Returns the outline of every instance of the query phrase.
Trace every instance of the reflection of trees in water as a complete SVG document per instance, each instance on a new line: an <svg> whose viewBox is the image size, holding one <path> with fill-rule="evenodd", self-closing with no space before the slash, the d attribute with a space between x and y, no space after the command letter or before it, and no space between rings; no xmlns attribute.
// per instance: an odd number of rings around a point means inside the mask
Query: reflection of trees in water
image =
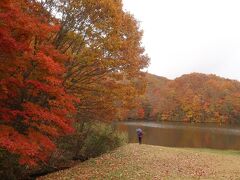
<svg viewBox="0 0 240 180"><path fill-rule="evenodd" d="M136 129L140 127L143 131L144 135L143 136L143 143L147 144L167 146L176 147L203 147L207 148L228 149L240 149L240 144L239 137L240 139L240 134L234 133L236 134L225 133L232 130L231 128L227 129L227 128L223 131L221 131L217 128L201 128L192 126L188 126L179 128L179 126L168 128L163 128L142 126L132 125L119 124L118 129L122 131L128 132L129 138L129 142L133 142L136 143L137 141Z"/></svg>
<svg viewBox="0 0 240 180"><path fill-rule="evenodd" d="M209 133L206 133L203 139L203 142L205 142L207 147L210 146L211 142L211 137Z"/></svg>

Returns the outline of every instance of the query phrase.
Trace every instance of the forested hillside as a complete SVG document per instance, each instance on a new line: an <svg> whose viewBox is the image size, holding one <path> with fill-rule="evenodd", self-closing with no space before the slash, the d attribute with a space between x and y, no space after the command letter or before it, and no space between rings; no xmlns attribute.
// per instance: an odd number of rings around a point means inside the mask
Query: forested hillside
<svg viewBox="0 0 240 180"><path fill-rule="evenodd" d="M139 100L140 107L136 110L132 111L131 117L137 116L137 118L148 120L161 121L173 121L196 122L206 122L229 123L240 123L240 82L233 80L226 79L213 75L208 75L197 73L191 73L193 74L184 75L174 80L169 80L165 78L156 76L157 75L146 74L147 86L145 94Z"/></svg>

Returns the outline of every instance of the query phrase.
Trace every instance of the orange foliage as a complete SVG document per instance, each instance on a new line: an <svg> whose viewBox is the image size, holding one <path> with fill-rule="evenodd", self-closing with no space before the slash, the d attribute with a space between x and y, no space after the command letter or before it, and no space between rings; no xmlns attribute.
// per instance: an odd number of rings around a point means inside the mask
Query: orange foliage
<svg viewBox="0 0 240 180"><path fill-rule="evenodd" d="M147 101L152 108L149 119L155 120L172 121L199 122L235 123L239 123L240 111L240 100L239 96L240 88L240 82L221 78L214 75L206 75L197 73L193 73L188 75L185 75L172 81L167 79L149 74L147 74L147 88L142 103Z"/></svg>

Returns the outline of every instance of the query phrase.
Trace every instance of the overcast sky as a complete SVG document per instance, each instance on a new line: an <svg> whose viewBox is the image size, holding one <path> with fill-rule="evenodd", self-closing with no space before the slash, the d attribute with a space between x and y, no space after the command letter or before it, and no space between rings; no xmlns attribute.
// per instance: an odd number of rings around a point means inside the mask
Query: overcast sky
<svg viewBox="0 0 240 180"><path fill-rule="evenodd" d="M144 30L143 45L151 59L151 64L148 69L148 72L172 79L191 72L199 72L209 74L215 74L222 77L240 80L240 0L123 0L125 10L130 11L140 23L143 30Z"/></svg>

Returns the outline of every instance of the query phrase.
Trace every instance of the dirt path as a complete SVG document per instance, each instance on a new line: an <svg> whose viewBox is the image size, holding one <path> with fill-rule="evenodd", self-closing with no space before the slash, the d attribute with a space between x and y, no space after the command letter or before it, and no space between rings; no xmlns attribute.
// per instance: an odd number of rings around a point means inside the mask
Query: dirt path
<svg viewBox="0 0 240 180"><path fill-rule="evenodd" d="M134 179L219 179L240 179L240 151L218 151L218 150L171 148L158 146L130 144L97 158L89 160L70 169L51 174L47 176L38 179L57 179L61 180L80 179Z"/></svg>

